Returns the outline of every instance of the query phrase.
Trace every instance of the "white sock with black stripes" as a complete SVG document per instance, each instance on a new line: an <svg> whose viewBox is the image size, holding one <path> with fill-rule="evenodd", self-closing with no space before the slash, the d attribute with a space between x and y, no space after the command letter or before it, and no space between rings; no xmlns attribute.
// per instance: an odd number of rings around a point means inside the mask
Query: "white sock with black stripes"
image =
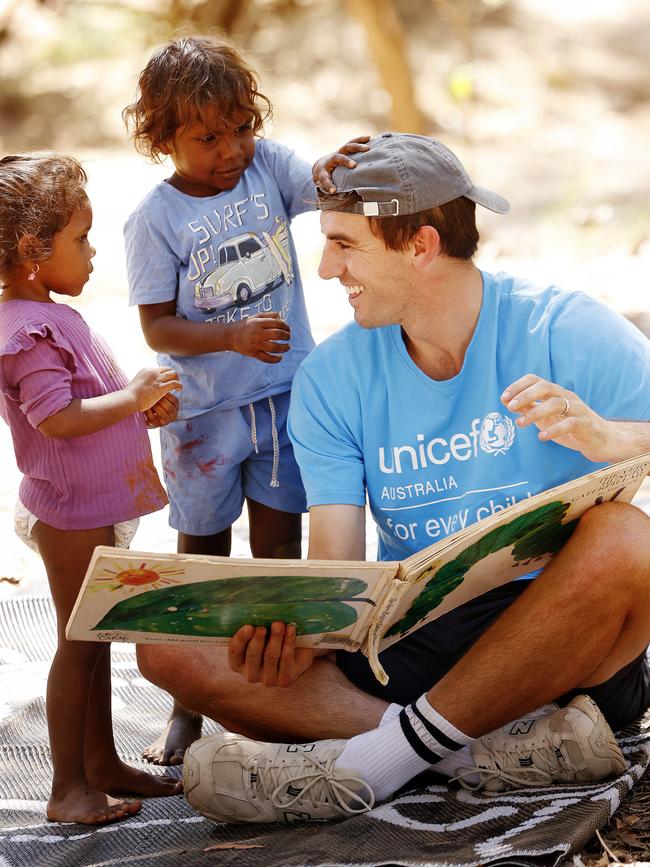
<svg viewBox="0 0 650 867"><path fill-rule="evenodd" d="M336 762L336 767L357 770L373 790L377 801L382 801L419 773L430 768L452 752L456 752L472 740L453 726L430 705L424 694L415 702L402 709L398 716L389 721L382 720L380 727L372 731L356 736L349 740Z"/></svg>
<svg viewBox="0 0 650 867"><path fill-rule="evenodd" d="M391 703L387 708L379 723L380 727L396 718L404 710L404 706L395 703Z"/></svg>

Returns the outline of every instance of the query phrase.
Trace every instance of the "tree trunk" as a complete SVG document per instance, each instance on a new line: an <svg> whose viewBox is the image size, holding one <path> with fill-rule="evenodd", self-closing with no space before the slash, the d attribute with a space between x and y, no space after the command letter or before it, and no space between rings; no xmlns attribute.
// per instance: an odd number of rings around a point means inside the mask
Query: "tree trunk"
<svg viewBox="0 0 650 867"><path fill-rule="evenodd" d="M190 23L206 28L215 27L229 35L238 34L249 13L249 0L206 0L196 3L189 3L185 0L171 0L170 11L170 17L173 28Z"/></svg>
<svg viewBox="0 0 650 867"><path fill-rule="evenodd" d="M383 87L391 97L392 104L391 119L393 129L400 131L422 134L424 130L424 122L422 114L415 100L412 77L406 51L404 33L392 0L347 0L348 10L361 21L366 31L369 49L378 70Z"/></svg>

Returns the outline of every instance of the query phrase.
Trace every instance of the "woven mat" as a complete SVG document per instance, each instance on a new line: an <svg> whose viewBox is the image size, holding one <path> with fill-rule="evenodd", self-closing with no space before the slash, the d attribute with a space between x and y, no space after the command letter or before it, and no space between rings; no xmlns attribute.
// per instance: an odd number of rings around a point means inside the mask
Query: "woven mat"
<svg viewBox="0 0 650 867"><path fill-rule="evenodd" d="M127 821L98 828L46 822L43 814L51 779L43 696L48 666L54 649L54 616L49 598L18 599L0 604L0 867L92 867L129 864L162 867L215 864L242 867L376 867L382 865L460 867L467 865L556 864L581 847L605 823L650 762L650 720L624 732L620 742L631 764L629 772L617 780L592 786L543 788L489 796L448 788L431 775L423 776L391 802L343 823L305 826L231 826L215 824L195 814L182 797L146 800L141 813ZM159 734L169 711L169 698L138 675L132 646L113 645L114 722L119 753L127 762L144 768L139 752ZM209 722L203 732L217 730Z"/></svg>

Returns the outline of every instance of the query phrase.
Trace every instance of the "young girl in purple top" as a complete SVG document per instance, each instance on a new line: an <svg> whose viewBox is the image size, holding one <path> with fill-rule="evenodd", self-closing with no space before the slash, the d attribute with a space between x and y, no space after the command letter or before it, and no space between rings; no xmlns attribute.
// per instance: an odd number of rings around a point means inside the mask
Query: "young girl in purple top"
<svg viewBox="0 0 650 867"><path fill-rule="evenodd" d="M128 817L140 811L141 801L111 797L112 793L153 796L176 794L181 786L175 780L157 778L121 763L114 745L110 708L110 644L67 642L65 628L93 550L98 545L128 545L139 516L161 509L167 501L153 464L146 426L161 426L176 418L177 400L170 392L181 387L174 369L164 367L141 370L129 383L108 348L71 306L54 302L49 293L77 297L90 276L95 251L88 239L93 214L84 190L86 175L76 160L49 152L5 157L0 166L0 412L11 430L17 462L23 475L16 512L16 530L43 557L56 610L58 645L48 678L46 708L54 775L46 816L52 820L96 824Z"/></svg>

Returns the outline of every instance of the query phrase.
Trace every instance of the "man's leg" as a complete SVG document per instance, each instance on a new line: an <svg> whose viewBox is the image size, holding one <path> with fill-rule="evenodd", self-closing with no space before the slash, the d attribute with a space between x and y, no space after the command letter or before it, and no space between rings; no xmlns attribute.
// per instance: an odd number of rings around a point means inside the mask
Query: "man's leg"
<svg viewBox="0 0 650 867"><path fill-rule="evenodd" d="M640 654L650 639L650 521L640 510L621 504L606 504L588 512L561 553L437 684L386 724L358 736L333 750L327 744L315 745L324 783L337 774L370 786L382 800L418 773L475 737L479 737L570 690L604 682ZM215 762L241 762L243 772L253 758L255 765L292 763L288 790L313 773L313 758L296 759L295 748L279 755L278 748L224 739L216 739ZM238 782L226 783L216 795L217 816L228 816L232 805L243 798L257 804L256 795L247 790L244 771L244 790ZM352 726L345 703L336 718L328 717L328 702L322 709L321 737L347 735ZM296 718L308 707L302 703L322 689L336 689L336 679L326 685L313 672L308 691L283 705ZM613 739L611 773L625 765ZM559 713L578 715L588 726L590 716L582 708ZM278 811L258 820L274 821ZM604 724L604 740L611 739L611 733ZM365 728L372 724L372 715L366 716Z"/></svg>
<svg viewBox="0 0 650 867"><path fill-rule="evenodd" d="M250 684L240 675L229 670L226 648L207 645L180 646L179 645L138 645L138 664L144 676L174 696L181 704L195 712L216 720L228 730L251 737L274 741L308 741L323 738L351 737L378 725L389 703L360 691L347 680L330 656L316 657L313 665L298 681L288 688L268 688L258 684Z"/></svg>
<svg viewBox="0 0 650 867"><path fill-rule="evenodd" d="M379 797L383 799L417 773L458 749L457 745L486 734L576 688L584 688L603 683L641 654L650 639L650 519L634 507L611 503L588 511L565 547L514 603L492 624L451 670L388 726L352 739L342 752L336 765L357 768Z"/></svg>
<svg viewBox="0 0 650 867"><path fill-rule="evenodd" d="M505 611L443 679L430 689L426 699L448 720L475 738L573 689L601 684L641 654L650 639L650 519L636 508L610 502L586 512L569 542L517 601Z"/></svg>
<svg viewBox="0 0 650 867"><path fill-rule="evenodd" d="M454 726L475 738L573 689L602 683L641 653L650 638L650 519L634 507L612 503L593 508L585 515L567 545L521 595L427 694L428 701ZM319 658L294 686L282 689L249 684L228 669L225 649L198 645L188 649L172 645L142 646L137 653L144 675L196 710L216 719L230 729L255 737L310 739L314 737L350 737L377 724L388 703L361 693L346 680L329 658Z"/></svg>

